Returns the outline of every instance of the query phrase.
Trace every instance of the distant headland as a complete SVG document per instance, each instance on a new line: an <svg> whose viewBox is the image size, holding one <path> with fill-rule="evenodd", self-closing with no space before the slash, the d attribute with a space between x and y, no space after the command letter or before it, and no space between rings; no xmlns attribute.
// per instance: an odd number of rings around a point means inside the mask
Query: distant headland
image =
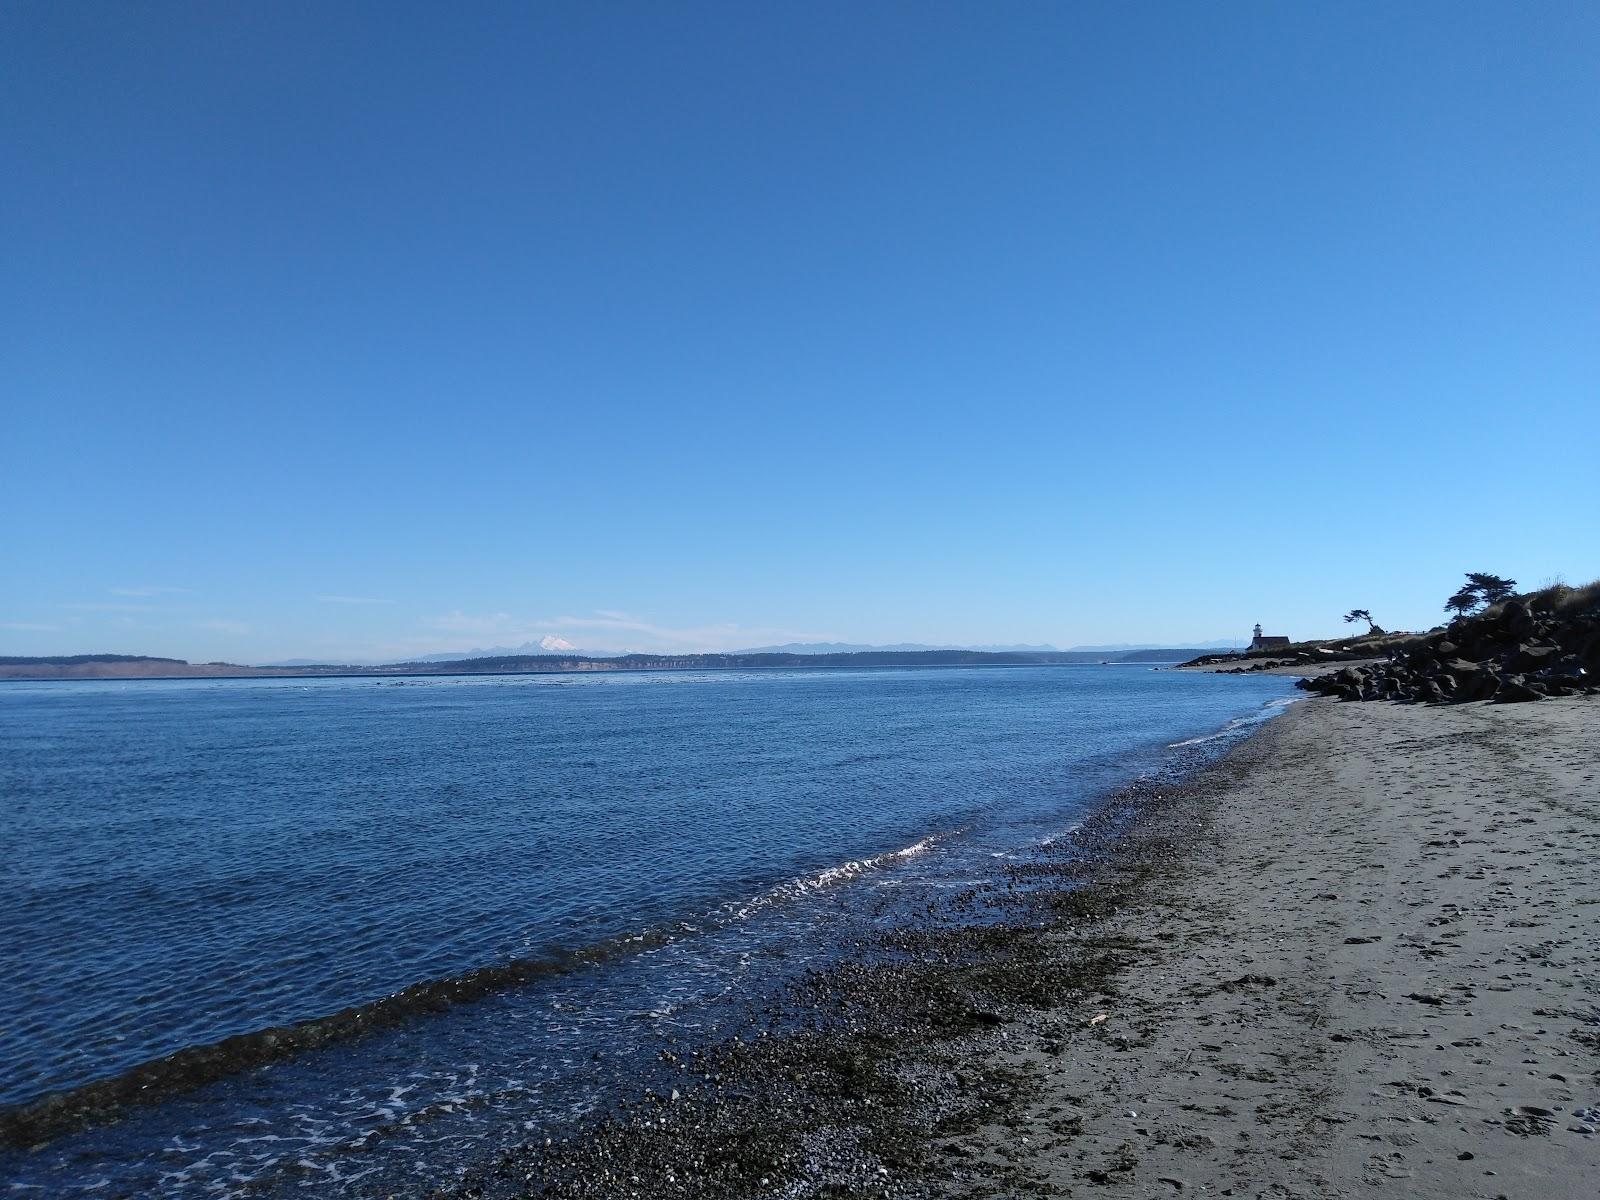
<svg viewBox="0 0 1600 1200"><path fill-rule="evenodd" d="M253 666L223 662L191 663L182 659L118 654L94 654L36 657L0 657L0 679L37 680L64 679L121 679L346 676L475 675L613 671L844 667L1030 666L1035 665L1179 663L1207 652L1204 648L1145 648L1122 651L1069 651L891 650L826 653L766 652L667 654L633 654L605 657L565 654L529 654L373 665L317 664L287 666Z"/></svg>

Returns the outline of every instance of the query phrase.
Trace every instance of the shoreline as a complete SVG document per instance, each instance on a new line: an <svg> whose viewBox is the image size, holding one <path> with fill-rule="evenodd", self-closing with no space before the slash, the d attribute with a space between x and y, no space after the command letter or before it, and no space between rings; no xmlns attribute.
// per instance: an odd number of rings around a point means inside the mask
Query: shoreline
<svg viewBox="0 0 1600 1200"><path fill-rule="evenodd" d="M1127 939L1100 926L1183 857L1185 842L1197 835L1216 772L1227 773L1284 715L1246 729L1167 747L1174 757L1160 772L1106 792L1072 832L1034 850L1032 859L1001 865L925 921L891 929L841 962L813 972L766 1007L747 1035L670 1058L680 1084L665 1095L652 1092L568 1137L522 1147L461 1184L429 1196L736 1197L781 1193L799 1195L921 1195L937 1188L957 1136L977 1133L1021 1097L1022 1075L981 1066L1025 1027L1041 1021L1046 1044L1063 1044L1073 1021L1062 1018L1062 1002L1083 999L1129 966ZM940 1131L938 1145L926 1137L930 1126Z"/></svg>
<svg viewBox="0 0 1600 1200"><path fill-rule="evenodd" d="M1218 796L1210 839L1191 858L1188 877L1169 895L1151 894L1113 925L1131 933L1159 928L1160 946L1076 1053L1038 1071L1039 1091L1030 1108L991 1125L977 1141L991 1153L1013 1149L1055 1109L1077 1114L1074 1134L1025 1157L1030 1194L1057 1195L1086 1184L1105 1194L1151 1195L1156 1189L1334 1197L1392 1183L1414 1196L1578 1196L1592 1186L1600 1119L1600 983L1590 966L1600 952L1600 895L1594 891L1594 850L1600 847L1600 797L1594 752L1600 709L1590 698L1522 705L1426 706L1312 701L1262 733L1254 764Z"/></svg>
<svg viewBox="0 0 1600 1200"><path fill-rule="evenodd" d="M1600 843L1600 703L1573 697L1534 705L1393 705L1307 699L1219 744L1174 743L1160 773L1101 795L1072 833L972 874L971 886L918 915L840 946L840 957L773 994L753 997L735 1035L713 1043L667 1037L654 1064L622 1078L619 1104L565 1136L544 1129L451 1186L394 1193L463 1200L491 1197L1015 1196L1178 1192L1339 1197L1394 1181L1410 1196L1577 1195L1600 1147L1600 972L1600 900L1591 866Z"/></svg>
<svg viewBox="0 0 1600 1200"><path fill-rule="evenodd" d="M472 1001L543 978L580 970L643 953L683 939L685 931L704 933L717 929L715 910L698 917L675 917L658 925L627 929L596 942L545 957L510 959L449 976L420 980L396 992L308 1019L244 1030L218 1040L186 1046L104 1076L61 1087L0 1108L0 1151L27 1152L61 1138L96 1129L213 1084L339 1043L349 1042L409 1022L420 1015ZM1208 762L1246 734L1237 718L1217 732L1164 748L1172 763ZM866 866L907 856L942 834L924 834L913 844L868 858ZM851 860L822 869L822 880L858 874L863 864ZM808 875L775 885L774 892L807 883ZM1088 802L1091 812L1107 803L1103 793ZM1190 746L1228 738L1220 745ZM1272 704L1295 702L1292 696Z"/></svg>
<svg viewBox="0 0 1600 1200"><path fill-rule="evenodd" d="M1600 959L1600 903L1591 868L1600 833L1594 750L1600 705L1573 698L1536 705L1431 707L1313 701L1295 705L1193 776L1174 785L1135 785L1112 796L1065 846L962 896L968 923L892 933L874 955L809 977L769 1029L722 1046L685 1051L671 1096L652 1095L575 1138L521 1149L447 1195L478 1196L1041 1195L1210 1192L1338 1197L1397 1182L1408 1196L1579 1195L1600 1153L1600 980L1586 965Z"/></svg>

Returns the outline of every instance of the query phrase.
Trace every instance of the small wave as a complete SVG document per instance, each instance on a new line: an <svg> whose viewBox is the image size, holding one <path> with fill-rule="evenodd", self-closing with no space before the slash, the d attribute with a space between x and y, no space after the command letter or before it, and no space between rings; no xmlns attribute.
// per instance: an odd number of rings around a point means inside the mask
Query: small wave
<svg viewBox="0 0 1600 1200"><path fill-rule="evenodd" d="M249 1069L411 1020L417 1016L623 956L650 953L681 939L731 925L767 909L856 879L928 851L940 840L935 834L900 849L847 862L786 881L751 899L728 906L699 920L621 934L581 950L544 958L517 958L449 977L422 981L373 1002L350 1007L325 1017L238 1034L214 1043L186 1048L115 1075L0 1109L0 1146L21 1148L66 1132L103 1123L129 1105L156 1102ZM671 1008L651 1016L670 1015Z"/></svg>
<svg viewBox="0 0 1600 1200"><path fill-rule="evenodd" d="M1065 837L1069 837L1081 827L1082 822L1075 822L1065 828L1055 833L1049 834L1039 839L1035 844L1039 847L1048 847Z"/></svg>
<svg viewBox="0 0 1600 1200"><path fill-rule="evenodd" d="M1168 744L1169 750L1199 745L1236 735L1241 731L1262 723L1278 715L1290 705L1298 702L1305 697L1284 697L1267 702L1256 713L1233 719L1214 732Z"/></svg>
<svg viewBox="0 0 1600 1200"><path fill-rule="evenodd" d="M784 882L753 898L731 905L724 909L725 915L735 921L744 920L773 905L803 897L852 880L928 851L946 835L930 835L898 850L849 861L827 868L814 875L801 875Z"/></svg>
<svg viewBox="0 0 1600 1200"><path fill-rule="evenodd" d="M449 977L421 981L373 1002L349 1007L328 1016L235 1035L213 1043L189 1047L112 1076L0 1110L0 1146L21 1148L71 1130L99 1124L129 1105L156 1102L238 1073L336 1042L351 1039L539 979L590 966L670 940L665 932L653 929L641 934L609 939L580 951L548 958L517 958Z"/></svg>
<svg viewBox="0 0 1600 1200"><path fill-rule="evenodd" d="M780 886L779 893L786 895L801 895L850 880L893 863L926 852L934 843L934 837L926 837L899 850L848 862L826 869L814 876L798 878Z"/></svg>

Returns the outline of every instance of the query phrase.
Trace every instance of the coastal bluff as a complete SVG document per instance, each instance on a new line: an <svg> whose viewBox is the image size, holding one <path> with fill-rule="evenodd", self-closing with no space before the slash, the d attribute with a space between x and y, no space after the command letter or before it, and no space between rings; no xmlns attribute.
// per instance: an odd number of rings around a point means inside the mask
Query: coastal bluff
<svg viewBox="0 0 1600 1200"><path fill-rule="evenodd" d="M1581 589L1554 588L1510 601L1393 648L1384 661L1347 667L1301 681L1300 686L1313 692L1356 701L1387 700L1434 703L1482 701L1517 703L1600 691L1600 586Z"/></svg>

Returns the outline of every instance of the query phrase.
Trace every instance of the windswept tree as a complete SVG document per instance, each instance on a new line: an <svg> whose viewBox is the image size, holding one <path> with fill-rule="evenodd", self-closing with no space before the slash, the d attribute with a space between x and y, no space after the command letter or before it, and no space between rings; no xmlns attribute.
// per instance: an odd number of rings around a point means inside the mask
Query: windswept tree
<svg viewBox="0 0 1600 1200"><path fill-rule="evenodd" d="M1472 572L1466 574L1466 583L1445 602L1445 609L1461 617L1467 616L1481 608L1486 608L1507 600L1515 595L1516 581L1488 573Z"/></svg>
<svg viewBox="0 0 1600 1200"><path fill-rule="evenodd" d="M1467 573L1468 586L1476 592L1485 606L1492 606L1515 596L1516 582L1490 573Z"/></svg>
<svg viewBox="0 0 1600 1200"><path fill-rule="evenodd" d="M1469 615L1479 607L1480 600L1476 592L1469 587L1464 586L1451 596L1445 603L1444 607L1447 612L1452 612L1456 618L1463 618Z"/></svg>
<svg viewBox="0 0 1600 1200"><path fill-rule="evenodd" d="M1375 623L1369 610L1357 608L1349 611L1343 618L1346 623L1352 623L1363 620L1369 624L1369 634L1375 635L1383 632Z"/></svg>

